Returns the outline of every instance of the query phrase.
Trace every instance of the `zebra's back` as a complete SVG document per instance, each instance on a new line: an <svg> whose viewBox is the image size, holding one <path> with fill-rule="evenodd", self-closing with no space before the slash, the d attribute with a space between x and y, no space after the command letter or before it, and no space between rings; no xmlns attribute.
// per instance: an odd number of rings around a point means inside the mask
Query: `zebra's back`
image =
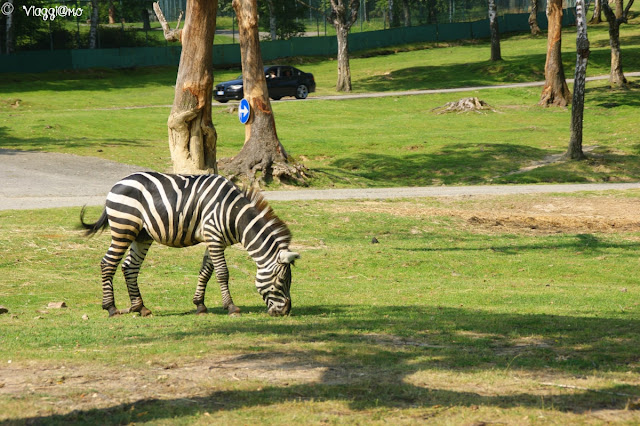
<svg viewBox="0 0 640 426"><path fill-rule="evenodd" d="M217 210L221 210L221 203L232 198L242 197L242 193L224 177L217 175L176 175L153 172L140 172L129 175L115 184L108 195L106 207L112 232L127 234L138 232L144 229L155 242L174 247L185 247L203 242L202 229L202 220L210 217Z"/></svg>

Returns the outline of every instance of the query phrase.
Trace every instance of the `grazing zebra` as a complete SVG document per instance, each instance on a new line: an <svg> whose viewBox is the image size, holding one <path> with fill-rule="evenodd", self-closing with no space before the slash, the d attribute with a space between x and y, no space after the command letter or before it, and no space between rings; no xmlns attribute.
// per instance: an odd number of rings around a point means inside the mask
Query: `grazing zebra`
<svg viewBox="0 0 640 426"><path fill-rule="evenodd" d="M153 241L172 247L187 247L203 242L207 245L198 279L198 285L192 302L198 307L196 313L203 313L207 311L204 301L206 286L214 270L221 289L223 306L231 315L240 311L234 304L228 288L229 275L224 256L224 248L240 242L257 264L255 284L267 305L269 314L273 316L287 315L291 308L290 286L291 282L291 266L300 255L288 250L292 234L257 191L250 190L243 193L226 178L216 175L174 175L151 172L140 172L129 175L115 184L107 196L105 207L97 223L84 223L85 208L81 211L80 220L88 237L109 226L112 239L110 246L101 262L103 299L102 306L111 315L138 311L143 317L152 313L144 306L137 282L140 267ZM115 305L113 290L113 276L128 248L129 250L122 267L132 307L119 311Z"/></svg>

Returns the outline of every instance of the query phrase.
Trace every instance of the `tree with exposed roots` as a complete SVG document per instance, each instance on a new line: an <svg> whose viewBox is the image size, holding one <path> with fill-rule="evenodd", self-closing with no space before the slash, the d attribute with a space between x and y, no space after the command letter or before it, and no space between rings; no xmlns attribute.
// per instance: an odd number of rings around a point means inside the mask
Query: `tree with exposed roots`
<svg viewBox="0 0 640 426"><path fill-rule="evenodd" d="M352 25L356 22L360 5L360 0L348 0L348 4L345 3L346 0L331 0L331 12L327 19L334 27L337 35L338 53L337 57L338 61L338 77L336 86L336 90L340 92L350 92L352 89L349 59L348 44L348 34Z"/></svg>
<svg viewBox="0 0 640 426"><path fill-rule="evenodd" d="M211 110L213 87L213 60L212 56L218 0L187 0L186 13L183 29L179 29L180 19L175 30L171 30L157 2L152 5L162 26L165 38L169 41L178 41L182 43L182 49L175 88L174 101L168 121L168 138L174 173L195 174L217 173L216 158L216 147L217 135L212 121Z"/></svg>
<svg viewBox="0 0 640 426"><path fill-rule="evenodd" d="M571 121L571 133L570 140L566 157L573 160L580 160L586 158L582 149L583 124L586 72L588 60L590 54L589 45L589 41L587 35L585 0L577 0L576 5L576 16L577 32L576 45L577 55L575 73Z"/></svg>
<svg viewBox="0 0 640 426"><path fill-rule="evenodd" d="M547 0L547 6L546 13L548 20L548 30L547 51L545 67L545 83L540 100L539 105L544 106L567 106L570 102L571 94L567 85L563 68L561 52L562 28L562 0Z"/></svg>
<svg viewBox="0 0 640 426"><path fill-rule="evenodd" d="M630 0L625 8L623 8L623 0L616 0L616 8L615 13L610 7L607 1L605 0L602 3L602 8L607 19L609 28L609 35L611 51L611 66L609 82L612 87L626 87L627 81L623 73L622 67L619 28L622 23L627 23L628 19L629 11L635 0Z"/></svg>
<svg viewBox="0 0 640 426"><path fill-rule="evenodd" d="M274 179L285 182L304 184L306 180L305 170L303 166L292 163L277 136L273 111L270 103L259 42L258 23L258 9L256 0L233 0L232 4L237 16L242 67L244 96L250 107L250 115L245 127L245 141L242 149L235 157L220 160L219 168L229 179L247 181L252 185L268 182Z"/></svg>

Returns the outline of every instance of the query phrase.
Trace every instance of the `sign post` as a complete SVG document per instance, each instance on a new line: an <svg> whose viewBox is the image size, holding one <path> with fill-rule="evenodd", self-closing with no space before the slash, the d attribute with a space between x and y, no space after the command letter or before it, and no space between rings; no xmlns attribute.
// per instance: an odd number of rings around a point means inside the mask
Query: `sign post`
<svg viewBox="0 0 640 426"><path fill-rule="evenodd" d="M251 109L250 111L250 106L247 100L243 98L240 103L238 110L238 116L239 120L242 124L246 124L248 121L250 117Z"/></svg>

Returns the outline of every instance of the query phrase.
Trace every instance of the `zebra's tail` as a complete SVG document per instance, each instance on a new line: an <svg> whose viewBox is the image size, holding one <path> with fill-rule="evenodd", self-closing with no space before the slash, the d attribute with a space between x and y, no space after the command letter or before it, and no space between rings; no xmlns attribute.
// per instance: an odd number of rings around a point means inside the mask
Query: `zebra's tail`
<svg viewBox="0 0 640 426"><path fill-rule="evenodd" d="M80 213L80 221L82 226L86 231L84 236L91 236L95 234L100 231L104 230L108 225L108 218L107 213L105 208L97 222L93 223L84 223L84 216L86 212L86 204L82 209Z"/></svg>

